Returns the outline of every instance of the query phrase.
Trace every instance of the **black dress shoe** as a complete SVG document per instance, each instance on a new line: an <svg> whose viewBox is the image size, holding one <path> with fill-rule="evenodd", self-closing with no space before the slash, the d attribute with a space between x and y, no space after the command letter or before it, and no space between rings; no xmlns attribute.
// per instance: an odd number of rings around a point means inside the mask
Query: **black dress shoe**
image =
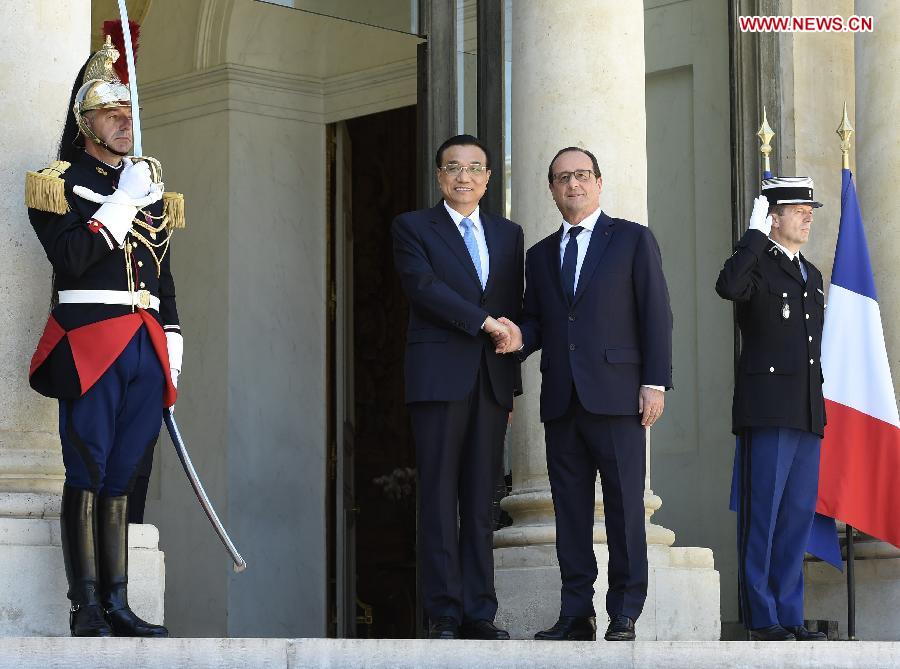
<svg viewBox="0 0 900 669"><path fill-rule="evenodd" d="M788 626L784 628L792 633L797 641L827 641L827 636L825 633L818 631L811 631L806 629L802 624L798 626Z"/></svg>
<svg viewBox="0 0 900 669"><path fill-rule="evenodd" d="M459 638L459 624L454 618L447 616L442 616L433 622L432 626L429 632L429 639L455 639Z"/></svg>
<svg viewBox="0 0 900 669"><path fill-rule="evenodd" d="M493 622L488 620L464 621L459 630L459 637L463 639L494 640L507 640L510 638L508 632L495 626Z"/></svg>
<svg viewBox="0 0 900 669"><path fill-rule="evenodd" d="M631 641L635 639L635 625L633 620L626 616L621 614L612 617L611 621L605 634L604 639L608 641Z"/></svg>
<svg viewBox="0 0 900 669"><path fill-rule="evenodd" d="M595 629L593 617L585 616L560 616L557 622L549 629L538 632L534 635L535 640L560 641L574 640L589 641L595 640Z"/></svg>
<svg viewBox="0 0 900 669"><path fill-rule="evenodd" d="M776 625L760 628L750 630L750 641L788 641L795 640L794 634L777 623Z"/></svg>

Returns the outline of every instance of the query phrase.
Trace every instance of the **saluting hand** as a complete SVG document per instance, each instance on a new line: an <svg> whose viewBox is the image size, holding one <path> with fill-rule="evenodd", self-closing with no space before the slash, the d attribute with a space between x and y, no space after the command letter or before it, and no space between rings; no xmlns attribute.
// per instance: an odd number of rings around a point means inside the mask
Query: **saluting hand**
<svg viewBox="0 0 900 669"><path fill-rule="evenodd" d="M761 195L754 200L754 204L749 223L749 229L754 229L760 231L768 237L772 226L772 218L768 215L769 204L768 200L765 196Z"/></svg>

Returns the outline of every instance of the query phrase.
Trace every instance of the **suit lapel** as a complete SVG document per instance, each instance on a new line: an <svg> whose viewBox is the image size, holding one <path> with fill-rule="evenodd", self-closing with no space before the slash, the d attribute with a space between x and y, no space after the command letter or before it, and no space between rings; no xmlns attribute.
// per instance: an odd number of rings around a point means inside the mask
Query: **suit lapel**
<svg viewBox="0 0 900 669"><path fill-rule="evenodd" d="M797 268L788 258L786 254L779 249L779 264L781 268L802 285L806 283L803 279L801 272Z"/></svg>
<svg viewBox="0 0 900 669"><path fill-rule="evenodd" d="M431 210L431 221L436 232L445 242L475 282L481 289L481 284L472 259L457 228L442 202ZM482 214L482 221L485 219Z"/></svg>
<svg viewBox="0 0 900 669"><path fill-rule="evenodd" d="M559 230L549 238L546 244L546 248L547 254L546 258L548 263L551 282L556 288L559 299L565 304L567 304L567 300L563 289L561 277L561 264L560 247L563 230L563 226L560 226Z"/></svg>
<svg viewBox="0 0 900 669"><path fill-rule="evenodd" d="M499 259L500 254L495 252L495 246L499 249L499 230L496 222L491 215L485 213L484 210L480 210L480 220L485 237L486 244L488 249L488 278L484 290L485 295L492 288L496 274L493 270L491 259Z"/></svg>
<svg viewBox="0 0 900 669"><path fill-rule="evenodd" d="M580 271L573 302L574 306L583 294L597 266L615 231L614 221L602 211L592 232L587 252Z"/></svg>

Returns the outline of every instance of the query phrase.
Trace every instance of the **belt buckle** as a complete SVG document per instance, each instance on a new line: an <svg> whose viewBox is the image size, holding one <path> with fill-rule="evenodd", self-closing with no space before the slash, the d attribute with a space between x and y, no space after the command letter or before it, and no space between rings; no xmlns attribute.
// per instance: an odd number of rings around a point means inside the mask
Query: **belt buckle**
<svg viewBox="0 0 900 669"><path fill-rule="evenodd" d="M149 291L145 289L142 289L137 292L137 306L143 309L148 309L150 306L150 299L151 295Z"/></svg>

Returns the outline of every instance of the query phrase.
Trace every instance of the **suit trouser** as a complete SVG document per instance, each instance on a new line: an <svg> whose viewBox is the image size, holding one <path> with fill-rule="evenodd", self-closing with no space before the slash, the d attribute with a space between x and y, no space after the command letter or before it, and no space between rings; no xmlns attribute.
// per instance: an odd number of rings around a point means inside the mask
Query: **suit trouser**
<svg viewBox="0 0 900 669"><path fill-rule="evenodd" d="M814 434L793 428L749 428L740 440L741 476L737 515L738 522L739 592L744 623L747 628L754 629L772 625L795 626L803 624L803 560L814 517L817 498L820 438Z"/></svg>
<svg viewBox="0 0 900 669"><path fill-rule="evenodd" d="M494 583L492 538L493 534L492 507L494 490L501 461L508 411L497 403L483 358L473 389L465 399L452 402L416 402L409 405L416 447L419 501L420 560L424 610L431 620L446 615L459 621L493 620L497 609Z"/></svg>
<svg viewBox="0 0 900 669"><path fill-rule="evenodd" d="M146 329L142 326L119 356L88 391L78 399L59 401L59 425L66 476L66 485L76 488L92 490L104 496L119 496L130 492L142 461L158 438L162 421L162 401L165 384L165 376Z"/></svg>
<svg viewBox="0 0 900 669"><path fill-rule="evenodd" d="M646 464L645 431L638 416L593 415L582 407L573 388L571 405L563 417L545 424L547 462L556 519L557 552L562 582L560 615L565 616L594 616L593 594L598 571L593 541L596 475L600 472L609 555L606 607L610 616L623 614L635 620L640 616L647 594L648 572L644 499L644 488Z"/></svg>

